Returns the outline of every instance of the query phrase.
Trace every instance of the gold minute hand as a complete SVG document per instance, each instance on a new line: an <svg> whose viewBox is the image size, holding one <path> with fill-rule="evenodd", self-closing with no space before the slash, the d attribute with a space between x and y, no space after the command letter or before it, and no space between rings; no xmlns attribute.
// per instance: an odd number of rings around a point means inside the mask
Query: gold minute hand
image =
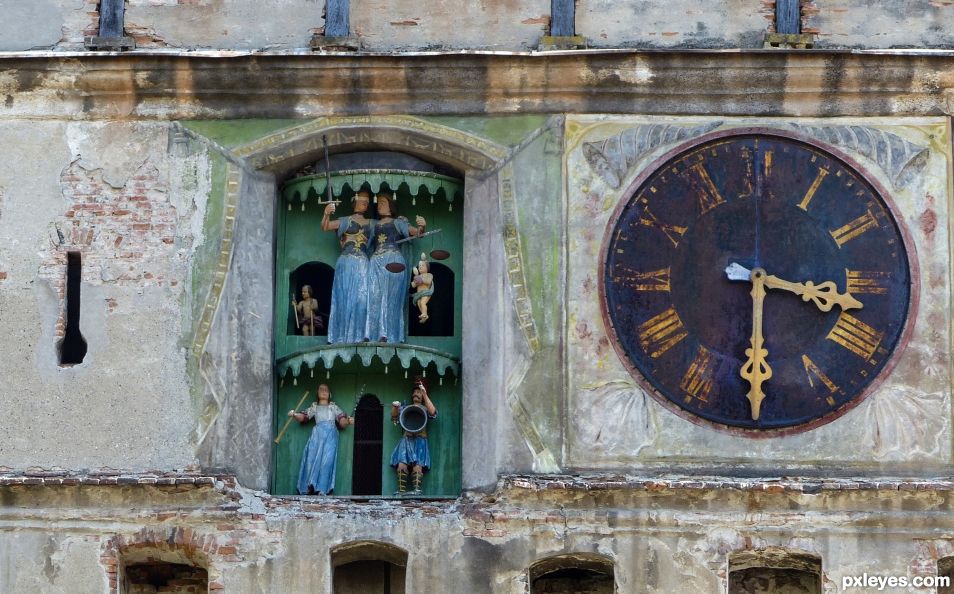
<svg viewBox="0 0 954 594"><path fill-rule="evenodd" d="M780 289L792 292L802 297L805 302L812 301L821 311L826 312L830 311L834 305L839 305L842 310L863 308L863 304L851 296L847 291L843 294L837 292L837 287L834 281L826 281L816 285L811 280L804 283L795 283L772 276L766 276L764 283L768 289Z"/></svg>
<svg viewBox="0 0 954 594"><path fill-rule="evenodd" d="M763 304L766 293L766 275L764 269L756 268L751 271L753 310L752 334L750 340L751 348L746 349L745 353L747 360L740 370L741 377L750 383L750 390L746 396L750 403L753 420L758 420L760 413L760 407L765 395L762 391L761 384L772 377L772 371L766 360L769 352L764 348L764 339L762 333Z"/></svg>

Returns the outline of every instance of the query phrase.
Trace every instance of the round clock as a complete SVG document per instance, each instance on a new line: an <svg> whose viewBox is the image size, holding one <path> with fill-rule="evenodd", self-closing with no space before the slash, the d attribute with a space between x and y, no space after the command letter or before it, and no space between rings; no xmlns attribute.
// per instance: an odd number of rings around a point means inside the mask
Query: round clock
<svg viewBox="0 0 954 594"><path fill-rule="evenodd" d="M902 338L912 304L912 264L905 246L905 233L876 184L844 156L780 132L760 130L749 133L714 133L667 156L636 181L610 221L602 252L601 306L614 346L631 373L662 403L691 420L747 432L805 429L829 422L859 402L887 367Z"/></svg>

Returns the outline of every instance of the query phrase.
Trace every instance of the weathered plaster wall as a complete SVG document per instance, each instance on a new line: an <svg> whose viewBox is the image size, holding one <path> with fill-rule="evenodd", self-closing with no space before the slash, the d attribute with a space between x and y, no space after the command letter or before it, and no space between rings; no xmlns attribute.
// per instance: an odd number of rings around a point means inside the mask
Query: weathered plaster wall
<svg viewBox="0 0 954 594"><path fill-rule="evenodd" d="M731 47L753 48L762 46L764 36L774 17L774 8L758 0L732 0L725 2L703 4L689 0L639 2L635 1L618 2L611 0L582 0L577 3L576 32L587 38L590 47L722 48Z"/></svg>
<svg viewBox="0 0 954 594"><path fill-rule="evenodd" d="M284 50L308 47L312 34L324 25L323 11L324 3L316 0L281 0L266 2L254 0L127 0L124 32L136 40L137 48L167 48L261 49Z"/></svg>
<svg viewBox="0 0 954 594"><path fill-rule="evenodd" d="M920 303L908 346L897 355L897 365L859 406L827 425L801 433L768 439L747 439L691 423L662 408L626 372L610 343L600 312L598 293L600 247L610 214L636 175L678 142L649 145L628 141L637 126L683 126L684 139L695 137L707 130L755 125L754 120L578 117L567 118L568 188L579 188L582 194L569 196L568 229L577 230L568 240L567 334L569 381L568 462L569 466L619 468L635 462L658 463L748 464L765 468L797 466L826 467L842 473L846 467L936 472L951 463L951 442L950 252L948 229L937 221L948 221L950 194L950 131L945 119L759 120L758 125L774 126L824 138L825 130L849 125L864 126L894 134L929 152L918 175L904 177L900 159L847 141L834 145L856 159L890 194L897 210L895 215L908 228L920 270ZM604 146L612 177L595 161L585 159L583 147L585 140ZM614 190L613 175L621 182Z"/></svg>
<svg viewBox="0 0 954 594"><path fill-rule="evenodd" d="M504 594L526 594L528 568L541 559L568 553L596 555L612 563L618 591L637 594L725 593L729 558L735 553L773 550L806 553L821 558L825 591L838 591L843 576L869 574L911 577L935 575L938 559L953 554L951 482L938 483L930 493L920 483L880 481L741 481L715 476L687 481L641 477L513 477L485 496L450 502L370 502L357 507L344 501L265 497L237 488L226 478L115 477L131 484L61 485L64 478L4 479L0 492L5 529L0 532L0 556L8 561L0 575L0 588L9 592L116 594L110 587L121 564L150 556L171 561L198 563L208 569L211 589L237 594L264 592L331 592L331 549L345 543L364 540L383 542L407 550L407 592L459 591ZM140 511L129 513L128 501L136 501Z"/></svg>
<svg viewBox="0 0 954 594"><path fill-rule="evenodd" d="M813 2L812 10L804 12L803 31L817 33L816 47L883 48L954 48L954 32L951 27L954 16L954 3L949 1L911 0L896 0L877 2L866 0L830 0Z"/></svg>
<svg viewBox="0 0 954 594"><path fill-rule="evenodd" d="M0 14L5 15L0 21L0 51L14 51L82 48L84 35L95 35L98 25L97 0L33 0L29 2L18 0L0 0Z"/></svg>
<svg viewBox="0 0 954 594"><path fill-rule="evenodd" d="M15 347L5 359L5 379L0 411L9 428L0 457L0 465L16 468L40 467L149 469L183 467L193 462L188 436L194 412L188 393L182 344L184 318L180 304L188 277L190 252L198 238L192 222L204 206L203 156L191 155L175 160L167 153L168 133L165 124L20 122L10 121L0 126L3 145L15 148L0 167L3 203L0 207L0 328ZM63 331L66 252L79 251L83 257L80 328L90 349L81 365L60 367L57 346Z"/></svg>
<svg viewBox="0 0 954 594"><path fill-rule="evenodd" d="M550 6L549 0L535 0L520 2L509 0L481 0L465 3L442 0L423 3L412 0L373 0L359 4L351 3L351 33L360 37L363 48L374 51L451 48L517 50L534 48L548 29Z"/></svg>

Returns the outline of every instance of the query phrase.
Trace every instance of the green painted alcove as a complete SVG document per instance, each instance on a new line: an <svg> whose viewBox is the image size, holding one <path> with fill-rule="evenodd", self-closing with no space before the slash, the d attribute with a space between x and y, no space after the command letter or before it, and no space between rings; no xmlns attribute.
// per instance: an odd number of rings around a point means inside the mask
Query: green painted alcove
<svg viewBox="0 0 954 594"><path fill-rule="evenodd" d="M455 497L460 494L461 476L460 432L461 422L460 350L462 286L463 185L460 180L432 173L386 170L352 170L331 173L333 197L341 200L334 217L352 214L351 198L359 188L394 191L398 216L425 216L428 230L441 229L439 233L413 241L415 258L407 264L414 267L421 252L446 251L450 256L438 262L432 260L432 268L445 267L436 283L430 307L433 321L435 311L443 312L443 325L431 327L442 329L433 336L415 334L415 326L409 322L406 344L361 343L354 345L328 345L325 335L303 336L298 333L291 301L308 273L314 293L329 295L333 268L340 252L336 235L320 229L327 184L325 176L302 176L285 183L280 191L276 256L275 329L276 412L273 434L278 435L287 420L286 412L295 407L307 390L309 395L301 410L313 402L319 383L328 383L335 402L350 416L362 394L373 394L382 405L383 445L380 469L382 483L381 496L391 496L397 487L395 474L387 462L403 432L390 421L390 402L408 402L414 376L425 375L431 397L438 410L438 418L428 423L428 439L433 465L423 481L422 496ZM301 425L294 420L280 442L274 446L272 493L294 495L302 452L315 424ZM352 496L352 456L355 428L351 426L340 432L334 495ZM416 308L408 306L409 319L416 319Z"/></svg>

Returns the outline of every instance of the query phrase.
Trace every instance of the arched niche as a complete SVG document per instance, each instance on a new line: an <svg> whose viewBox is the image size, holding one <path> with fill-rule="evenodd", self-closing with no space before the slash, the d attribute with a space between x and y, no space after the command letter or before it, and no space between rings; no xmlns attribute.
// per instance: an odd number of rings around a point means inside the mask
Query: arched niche
<svg viewBox="0 0 954 594"><path fill-rule="evenodd" d="M331 561L333 577L333 594L342 594L361 592L380 592L390 594L404 594L406 590L406 570L408 559L407 551L392 544L375 541L357 541L338 545L331 550Z"/></svg>
<svg viewBox="0 0 954 594"><path fill-rule="evenodd" d="M797 591L812 594L822 594L822 564L820 556L808 552L778 548L741 551L730 554L728 561L728 594L748 594L756 592L782 592Z"/></svg>
<svg viewBox="0 0 954 594"><path fill-rule="evenodd" d="M508 188L513 171L499 169L510 153L509 149L456 129L405 116L371 116L350 118L323 118L272 134L231 150L224 181L224 226L218 238L218 263L209 267L197 291L192 350L193 380L203 404L194 435L199 462L205 466L232 469L242 485L268 491L273 473L273 425L295 402L276 414L274 395L278 386L272 366L262 363L262 345L273 344L276 334L286 334L288 321L283 317L276 326L275 307L279 297L283 303L289 296L275 291L276 278L287 283L288 273L275 268L277 198L281 183L307 164L322 160L326 144L331 155L359 151L400 151L461 173L465 187L463 223L469 241L462 268L469 270L466 288L457 298L463 310L482 311L461 334L469 368L482 379L479 386L460 377L462 418L486 416L489 407L508 406L504 399L509 364L493 346L506 342L505 333L522 331L512 323L512 303L501 288L508 275L506 248L502 240L501 187ZM492 484L496 476L493 451L498 440L491 429L462 423L463 458L458 472L472 477L464 482L473 485ZM298 397L320 379L323 370L310 374ZM488 403L487 394L501 395ZM305 258L293 267L315 258Z"/></svg>
<svg viewBox="0 0 954 594"><path fill-rule="evenodd" d="M130 546L119 550L118 594L151 594L160 592L171 594L207 594L209 590L209 581L208 560L205 555L188 547L179 548L171 547Z"/></svg>
<svg viewBox="0 0 954 594"><path fill-rule="evenodd" d="M318 304L317 313L314 317L314 336L327 336L327 322L330 310L331 298L331 289L334 278L334 268L327 263L312 261L301 265L291 272L289 279L289 287L292 293L289 297L297 302L303 301L303 288L307 286L310 290L312 298L316 299ZM300 315L296 318L294 310L288 317L287 335L304 335L303 326L308 322Z"/></svg>
<svg viewBox="0 0 954 594"><path fill-rule="evenodd" d="M554 556L539 560L530 566L528 573L529 594L612 594L616 592L613 560L601 555L589 553L569 553Z"/></svg>

